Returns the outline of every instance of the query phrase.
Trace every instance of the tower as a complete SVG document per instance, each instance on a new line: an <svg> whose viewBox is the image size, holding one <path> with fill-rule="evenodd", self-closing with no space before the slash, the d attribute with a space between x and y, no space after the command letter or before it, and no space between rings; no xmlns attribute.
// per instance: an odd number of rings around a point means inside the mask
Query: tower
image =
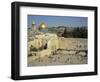
<svg viewBox="0 0 100 82"><path fill-rule="evenodd" d="M32 23L32 31L34 31L36 29L35 22L34 20Z"/></svg>

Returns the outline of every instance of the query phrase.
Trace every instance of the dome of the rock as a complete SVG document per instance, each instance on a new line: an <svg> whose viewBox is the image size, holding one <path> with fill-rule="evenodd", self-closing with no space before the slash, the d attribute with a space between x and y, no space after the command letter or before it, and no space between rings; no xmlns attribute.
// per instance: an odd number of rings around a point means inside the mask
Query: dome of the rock
<svg viewBox="0 0 100 82"><path fill-rule="evenodd" d="M46 29L47 27L48 26L44 23L42 23L39 25L39 29Z"/></svg>

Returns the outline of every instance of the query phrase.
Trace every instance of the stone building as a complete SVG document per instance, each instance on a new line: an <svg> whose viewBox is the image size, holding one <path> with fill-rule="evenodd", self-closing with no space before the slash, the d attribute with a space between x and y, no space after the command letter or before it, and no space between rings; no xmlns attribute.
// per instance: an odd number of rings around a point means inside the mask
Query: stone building
<svg viewBox="0 0 100 82"><path fill-rule="evenodd" d="M34 20L32 23L32 28L31 26L32 31L36 30L36 25Z"/></svg>

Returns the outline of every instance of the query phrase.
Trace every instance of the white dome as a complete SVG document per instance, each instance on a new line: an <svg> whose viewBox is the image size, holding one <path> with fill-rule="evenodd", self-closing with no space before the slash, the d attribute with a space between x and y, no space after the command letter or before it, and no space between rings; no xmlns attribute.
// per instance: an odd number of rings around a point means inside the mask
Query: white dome
<svg viewBox="0 0 100 82"><path fill-rule="evenodd" d="M35 24L35 21L33 21L32 24Z"/></svg>

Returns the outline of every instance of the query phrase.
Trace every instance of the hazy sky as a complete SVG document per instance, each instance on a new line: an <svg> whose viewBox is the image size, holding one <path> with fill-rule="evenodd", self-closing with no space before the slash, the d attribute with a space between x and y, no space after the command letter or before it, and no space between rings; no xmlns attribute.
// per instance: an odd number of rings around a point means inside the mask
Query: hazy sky
<svg viewBox="0 0 100 82"><path fill-rule="evenodd" d="M28 21L27 19L28 23L28 26L31 26L33 20L34 22L35 20L36 26L40 26L38 25L42 22L46 23L48 27L61 26L67 26L72 27L83 26L87 26L88 22L88 18L86 17L78 17L64 16L54 16L40 15L28 15Z"/></svg>

